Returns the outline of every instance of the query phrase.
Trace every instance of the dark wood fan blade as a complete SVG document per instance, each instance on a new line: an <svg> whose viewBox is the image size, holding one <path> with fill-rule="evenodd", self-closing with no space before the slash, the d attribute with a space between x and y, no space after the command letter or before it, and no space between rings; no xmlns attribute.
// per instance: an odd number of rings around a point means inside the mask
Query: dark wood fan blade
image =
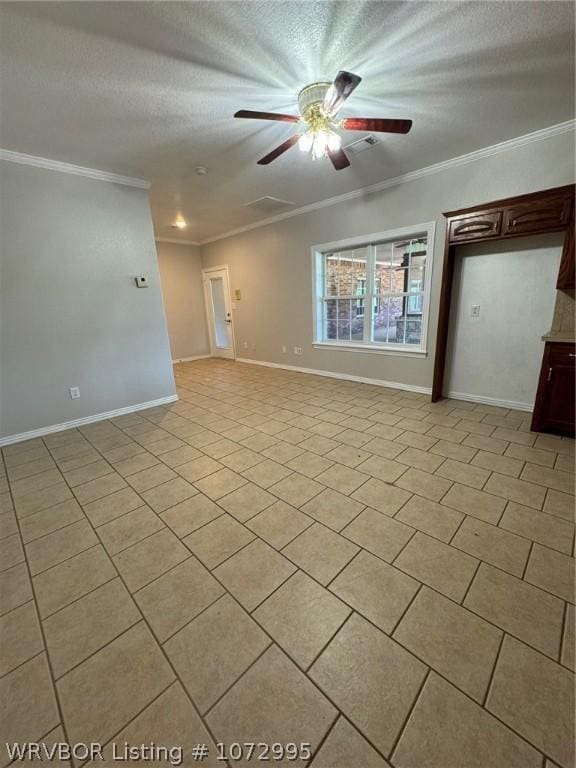
<svg viewBox="0 0 576 768"><path fill-rule="evenodd" d="M333 165L336 170L340 170L350 166L350 162L344 150L340 149L335 151L328 151L328 155Z"/></svg>
<svg viewBox="0 0 576 768"><path fill-rule="evenodd" d="M264 112L245 110L240 110L234 114L234 118L244 118L268 120L280 121L297 123L301 119L297 116L277 113Z"/></svg>
<svg viewBox="0 0 576 768"><path fill-rule="evenodd" d="M368 131L407 134L413 125L411 120L395 119L359 118L348 118L341 121L340 126L343 130L360 131Z"/></svg>
<svg viewBox="0 0 576 768"><path fill-rule="evenodd" d="M297 143L301 134L297 133L292 136L261 159L256 162L261 165L266 165L273 161Z"/></svg>
<svg viewBox="0 0 576 768"><path fill-rule="evenodd" d="M327 114L332 116L336 114L344 102L352 93L361 81L362 77L346 71L339 71L333 83L327 91L323 104L323 111Z"/></svg>

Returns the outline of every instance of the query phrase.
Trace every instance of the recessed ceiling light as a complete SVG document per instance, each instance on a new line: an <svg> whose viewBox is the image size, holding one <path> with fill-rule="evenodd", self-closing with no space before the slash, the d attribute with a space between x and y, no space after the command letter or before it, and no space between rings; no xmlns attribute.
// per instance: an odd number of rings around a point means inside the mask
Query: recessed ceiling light
<svg viewBox="0 0 576 768"><path fill-rule="evenodd" d="M179 214L177 218L175 221L172 225L173 228L181 229L185 229L187 225L187 223L185 219L180 215Z"/></svg>

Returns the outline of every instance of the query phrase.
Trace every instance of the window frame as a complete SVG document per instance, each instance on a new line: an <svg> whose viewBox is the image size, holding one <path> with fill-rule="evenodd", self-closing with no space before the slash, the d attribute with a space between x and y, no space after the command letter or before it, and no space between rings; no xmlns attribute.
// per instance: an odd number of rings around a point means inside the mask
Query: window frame
<svg viewBox="0 0 576 768"><path fill-rule="evenodd" d="M429 318L436 221L371 234L311 246L313 302L313 348L395 355L413 357L424 357L428 355L427 347ZM382 243L393 242L400 239L415 239L419 237L427 237L426 263L422 295L421 338L419 345L409 344L397 344L393 342L374 342L366 339L371 328L372 302L367 292L363 297L365 309L364 341L328 340L324 338L323 319L324 285L324 263L326 253L364 247L368 248L367 287L371 285L375 245ZM372 293L371 298L375 298L376 294ZM370 304L370 312L366 311Z"/></svg>

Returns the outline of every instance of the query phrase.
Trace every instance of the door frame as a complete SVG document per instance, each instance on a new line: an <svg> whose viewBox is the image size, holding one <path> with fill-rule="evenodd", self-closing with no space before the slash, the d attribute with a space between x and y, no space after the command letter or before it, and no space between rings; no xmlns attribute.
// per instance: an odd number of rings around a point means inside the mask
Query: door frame
<svg viewBox="0 0 576 768"><path fill-rule="evenodd" d="M236 360L235 338L230 283L230 272L227 264L204 268L202 268L202 277L205 305L205 311L208 329L211 355L217 357L215 353L216 347L214 336L213 321L208 303L207 284L211 273L224 271L226 274L226 282L228 294L227 298L230 309L230 327L232 350L232 358L227 359Z"/></svg>
<svg viewBox="0 0 576 768"><path fill-rule="evenodd" d="M443 216L447 218L443 269L442 273L431 402L436 402L443 397L445 366L448 340L453 278L458 245L498 240L563 231L565 235L557 285L558 290L574 286L574 207L575 185L564 186L495 201L451 212L444 212ZM560 198L566 207L567 215L562 219L547 215L546 207L550 202L556 203ZM532 217L527 228L514 229L514 213L520 209L523 216Z"/></svg>

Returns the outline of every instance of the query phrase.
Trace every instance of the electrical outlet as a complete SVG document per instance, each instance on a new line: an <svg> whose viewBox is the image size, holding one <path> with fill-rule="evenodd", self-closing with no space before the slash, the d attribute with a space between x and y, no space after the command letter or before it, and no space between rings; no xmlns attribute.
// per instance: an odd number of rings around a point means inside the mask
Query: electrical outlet
<svg viewBox="0 0 576 768"><path fill-rule="evenodd" d="M69 390L69 394L71 399L79 399L80 397L80 391L79 387L70 387Z"/></svg>
<svg viewBox="0 0 576 768"><path fill-rule="evenodd" d="M285 354L287 352L287 348L284 344L281 349L282 349L282 353Z"/></svg>
<svg viewBox="0 0 576 768"><path fill-rule="evenodd" d="M244 341L243 343L243 347L244 349L248 349L248 345L249 346L247 341Z"/></svg>
<svg viewBox="0 0 576 768"><path fill-rule="evenodd" d="M251 346L252 351L255 351L256 349L256 344L254 343L252 343Z"/></svg>
<svg viewBox="0 0 576 768"><path fill-rule="evenodd" d="M303 351L303 348L299 346L294 346L293 351L295 355L302 355Z"/></svg>
<svg viewBox="0 0 576 768"><path fill-rule="evenodd" d="M473 317L479 317L480 315L480 306L481 305L477 304L471 306L471 310L470 315Z"/></svg>

